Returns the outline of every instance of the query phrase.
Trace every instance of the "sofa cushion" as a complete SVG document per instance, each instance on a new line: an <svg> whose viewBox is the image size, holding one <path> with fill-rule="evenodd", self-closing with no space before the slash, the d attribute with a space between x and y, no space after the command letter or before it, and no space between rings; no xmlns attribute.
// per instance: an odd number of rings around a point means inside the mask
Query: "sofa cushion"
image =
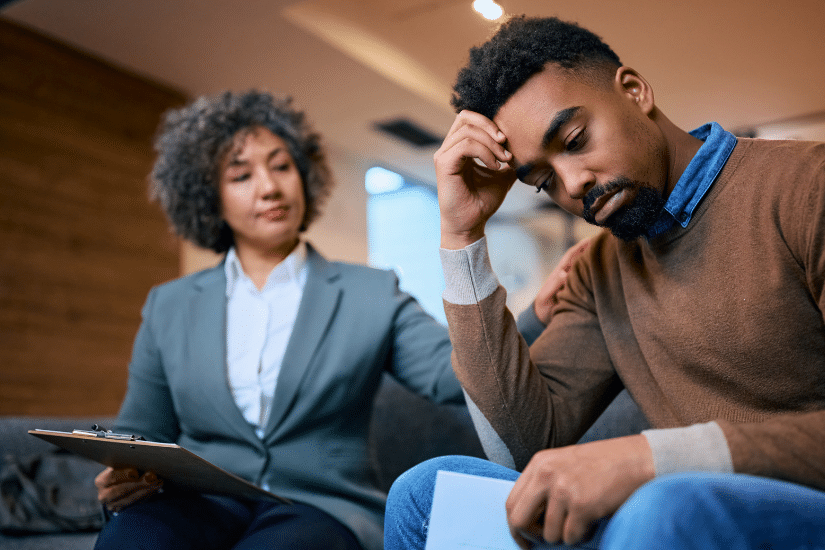
<svg viewBox="0 0 825 550"><path fill-rule="evenodd" d="M485 456L466 406L462 404L435 404L411 392L389 376L385 375L375 401L370 436L370 444L373 465L380 488L386 492L397 477L411 467L430 458L455 454L480 457Z"/></svg>

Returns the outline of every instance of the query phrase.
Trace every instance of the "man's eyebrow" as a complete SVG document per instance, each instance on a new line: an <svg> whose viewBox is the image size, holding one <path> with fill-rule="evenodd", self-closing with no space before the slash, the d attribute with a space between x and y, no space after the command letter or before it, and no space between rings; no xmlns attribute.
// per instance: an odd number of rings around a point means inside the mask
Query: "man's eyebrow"
<svg viewBox="0 0 825 550"><path fill-rule="evenodd" d="M549 125L542 139L542 147L546 147L555 140L562 127L570 121L580 111L581 107L575 106L563 110L557 113ZM520 181L524 182L527 177L534 167L534 163L528 163L521 166L516 169L516 176Z"/></svg>
<svg viewBox="0 0 825 550"><path fill-rule="evenodd" d="M556 139L558 134L562 127L570 121L579 111L582 107L574 106L558 112L551 122L543 137L542 146L546 147Z"/></svg>

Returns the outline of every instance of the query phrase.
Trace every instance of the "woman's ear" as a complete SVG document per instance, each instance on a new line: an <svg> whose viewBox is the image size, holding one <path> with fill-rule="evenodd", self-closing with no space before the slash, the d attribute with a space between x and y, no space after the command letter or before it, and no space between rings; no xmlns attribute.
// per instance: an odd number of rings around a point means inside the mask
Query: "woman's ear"
<svg viewBox="0 0 825 550"><path fill-rule="evenodd" d="M628 100L632 102L640 108L644 114L648 115L652 112L655 105L652 88L648 82L636 71L630 67L622 66L616 72L614 83L618 89Z"/></svg>

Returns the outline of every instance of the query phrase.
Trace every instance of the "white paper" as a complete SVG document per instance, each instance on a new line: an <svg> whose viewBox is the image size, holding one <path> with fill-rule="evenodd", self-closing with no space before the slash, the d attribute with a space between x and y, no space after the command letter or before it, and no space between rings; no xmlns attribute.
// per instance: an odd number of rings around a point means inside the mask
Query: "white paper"
<svg viewBox="0 0 825 550"><path fill-rule="evenodd" d="M510 533L506 518L506 500L515 482L454 472L438 471L425 550L520 550ZM595 550L608 521L601 521L595 537L579 543L573 548ZM531 550L573 549L569 546L549 544L543 541L534 541Z"/></svg>
<svg viewBox="0 0 825 550"><path fill-rule="evenodd" d="M438 471L425 550L521 550L512 538L507 524L505 502L515 482L452 472Z"/></svg>

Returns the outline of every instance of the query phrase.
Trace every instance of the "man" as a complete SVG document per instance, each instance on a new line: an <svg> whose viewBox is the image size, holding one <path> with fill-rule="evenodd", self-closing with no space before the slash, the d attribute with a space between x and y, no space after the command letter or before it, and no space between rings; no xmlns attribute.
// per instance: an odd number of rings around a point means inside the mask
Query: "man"
<svg viewBox="0 0 825 550"><path fill-rule="evenodd" d="M560 20L521 18L508 21L489 42L471 51L469 64L459 73L453 103L459 113L435 160L442 221L442 256L447 284L444 299L454 350L453 367L467 395L482 414L476 423L489 457L499 464L453 457L428 462L402 476L391 491L385 526L387 549L423 547L436 470L443 469L517 480L507 502L507 520L516 542L527 549L533 541L598 544L606 548L825 548L825 207L825 144L737 139L714 122L687 134L670 122L656 106L650 84L591 32ZM545 191L562 207L606 229L572 267L548 328L528 351L505 304L505 294L490 269L483 228L516 179ZM571 446L622 388L627 388L654 428L641 434Z"/></svg>

